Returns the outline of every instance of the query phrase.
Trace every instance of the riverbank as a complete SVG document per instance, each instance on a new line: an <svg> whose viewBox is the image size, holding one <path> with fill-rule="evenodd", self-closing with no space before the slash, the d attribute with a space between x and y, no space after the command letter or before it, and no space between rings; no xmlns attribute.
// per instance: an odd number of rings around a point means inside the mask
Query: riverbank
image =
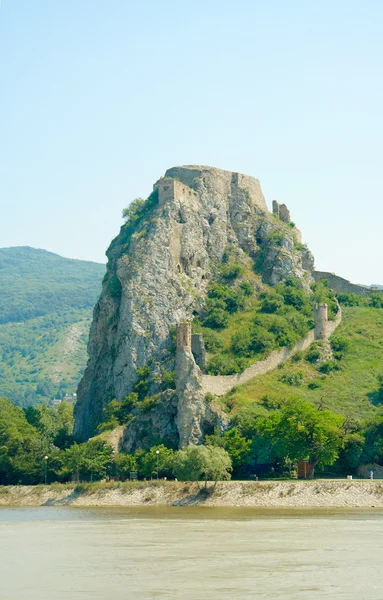
<svg viewBox="0 0 383 600"><path fill-rule="evenodd" d="M219 482L214 491L211 486L207 492L196 483L167 481L133 482L100 482L77 484L54 484L47 486L0 486L0 506L74 506L78 507L181 506L292 508L355 508L370 507L383 508L383 482L364 480L315 480L313 481L267 481L257 482L241 481Z"/></svg>

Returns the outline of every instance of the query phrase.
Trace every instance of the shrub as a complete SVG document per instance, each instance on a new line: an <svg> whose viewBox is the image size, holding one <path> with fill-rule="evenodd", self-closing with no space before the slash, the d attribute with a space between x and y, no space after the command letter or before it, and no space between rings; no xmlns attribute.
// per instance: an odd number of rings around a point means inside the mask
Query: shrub
<svg viewBox="0 0 383 600"><path fill-rule="evenodd" d="M317 381L313 381L308 384L308 389L313 390L318 388L322 385Z"/></svg>
<svg viewBox="0 0 383 600"><path fill-rule="evenodd" d="M275 230L273 231L272 231L269 237L269 243L276 246L282 246L283 241L285 237L284 231L280 230Z"/></svg>
<svg viewBox="0 0 383 600"><path fill-rule="evenodd" d="M248 365L248 360L241 358L232 358L226 355L218 355L211 358L208 363L207 368L207 372L211 375L229 375L242 372Z"/></svg>
<svg viewBox="0 0 383 600"><path fill-rule="evenodd" d="M249 282L245 281L240 284L240 288L246 297L247 296L251 296L253 293L253 288L251 284Z"/></svg>
<svg viewBox="0 0 383 600"><path fill-rule="evenodd" d="M295 386L299 386L302 384L303 380L303 373L299 371L300 372L287 372L282 375L280 379L283 382L289 384L287 385Z"/></svg>
<svg viewBox="0 0 383 600"><path fill-rule="evenodd" d="M340 337L336 336L337 337L332 337L330 340L330 344L334 354L334 357L339 360L343 358L350 346L350 341L345 338Z"/></svg>
<svg viewBox="0 0 383 600"><path fill-rule="evenodd" d="M297 289L293 287L286 286L283 293L284 300L286 304L294 307L298 310L302 309L308 301L307 295L305 293L303 289Z"/></svg>
<svg viewBox="0 0 383 600"><path fill-rule="evenodd" d="M118 410L116 414L120 424L128 423L131 418L131 414L133 410L138 404L138 393L132 392L124 398L121 402Z"/></svg>
<svg viewBox="0 0 383 600"><path fill-rule="evenodd" d="M223 265L220 270L220 273L223 279L229 280L233 280L240 276L243 273L244 269L240 263L238 262L234 262L234 263Z"/></svg>
<svg viewBox="0 0 383 600"><path fill-rule="evenodd" d="M244 295L238 290L234 290L224 285L216 284L209 289L208 293L207 310L211 310L215 308L221 308L230 313L234 313L244 308Z"/></svg>
<svg viewBox="0 0 383 600"><path fill-rule="evenodd" d="M272 350L275 346L275 338L273 334L268 331L264 328L258 325L253 325L251 332L251 349L255 354Z"/></svg>
<svg viewBox="0 0 383 600"><path fill-rule="evenodd" d="M350 294L342 293L337 296L339 303L344 305L347 306L359 306L364 303L364 301L363 297L356 294Z"/></svg>
<svg viewBox="0 0 383 600"><path fill-rule="evenodd" d="M307 352L306 356L306 360L311 363L315 363L321 356L321 351L319 346L314 344L313 343Z"/></svg>
<svg viewBox="0 0 383 600"><path fill-rule="evenodd" d="M274 313L278 311L282 307L284 303L284 299L282 295L275 292L275 291L271 291L267 293L263 293L261 299L262 299L261 310L266 313Z"/></svg>
<svg viewBox="0 0 383 600"><path fill-rule="evenodd" d="M321 372L325 374L327 374L334 370L339 370L339 366L337 362L336 361L331 359L324 362L320 365L319 370Z"/></svg>
<svg viewBox="0 0 383 600"><path fill-rule="evenodd" d="M221 348L223 347L223 343L221 339L218 334L214 331L207 329L206 328L203 332L203 337L205 345L207 352L211 352L211 353L215 352Z"/></svg>
<svg viewBox="0 0 383 600"><path fill-rule="evenodd" d="M154 395L156 396L148 396L141 402L139 406L143 414L145 414L152 410L154 408L159 405L159 399L158 395Z"/></svg>
<svg viewBox="0 0 383 600"><path fill-rule="evenodd" d="M303 358L304 354L303 351L299 350L295 352L295 354L291 357L292 362L300 362Z"/></svg>
<svg viewBox="0 0 383 600"><path fill-rule="evenodd" d="M176 389L176 371L168 371L162 374L162 390L164 391L168 389Z"/></svg>
<svg viewBox="0 0 383 600"><path fill-rule="evenodd" d="M138 395L138 400L142 400L146 397L149 390L150 385L149 378L150 372L150 368L147 364L146 366L138 368L136 372L138 378L134 386L134 390Z"/></svg>
<svg viewBox="0 0 383 600"><path fill-rule="evenodd" d="M251 337L250 332L247 328L246 330L240 330L232 336L231 343L231 347L234 354L238 356L246 357L250 357L253 353L251 347Z"/></svg>
<svg viewBox="0 0 383 600"><path fill-rule="evenodd" d="M203 321L203 325L210 328L215 329L221 329L225 328L228 324L229 316L227 312L221 308L214 308L209 310L206 315Z"/></svg>

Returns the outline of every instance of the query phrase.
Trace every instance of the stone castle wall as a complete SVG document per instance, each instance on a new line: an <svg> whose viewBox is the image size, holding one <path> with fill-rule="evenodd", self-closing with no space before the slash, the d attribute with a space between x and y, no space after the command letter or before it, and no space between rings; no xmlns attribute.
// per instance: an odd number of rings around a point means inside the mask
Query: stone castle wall
<svg viewBox="0 0 383 600"><path fill-rule="evenodd" d="M280 365L290 359L299 350L304 351L308 349L314 341L318 339L316 327L301 340L291 348L285 347L278 351L273 351L265 360L256 362L241 373L227 376L220 376L202 375L202 386L204 393L211 393L218 396L228 393L234 386L241 385L253 378L267 373L275 369ZM338 312L335 320L323 323L323 339L328 339L336 329L341 322L342 318L342 312L340 307L338 307Z"/></svg>
<svg viewBox="0 0 383 600"><path fill-rule="evenodd" d="M319 271L314 271L313 274L315 281L319 281L322 279L326 279L330 288L336 293L352 293L360 295L366 295L372 292L370 289L359 285L353 284L347 280L332 273Z"/></svg>
<svg viewBox="0 0 383 600"><path fill-rule="evenodd" d="M198 366L203 370L206 368L206 353L204 341L202 334L192 334L191 338L192 350L193 355Z"/></svg>

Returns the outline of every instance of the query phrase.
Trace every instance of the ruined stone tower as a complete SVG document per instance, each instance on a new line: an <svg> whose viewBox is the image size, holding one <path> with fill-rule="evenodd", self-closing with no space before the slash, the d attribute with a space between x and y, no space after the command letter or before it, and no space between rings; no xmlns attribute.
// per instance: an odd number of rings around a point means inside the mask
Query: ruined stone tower
<svg viewBox="0 0 383 600"><path fill-rule="evenodd" d="M158 190L158 199L159 205L163 205L176 199L183 198L185 199L193 197L197 197L196 192L186 185L175 179L167 178L161 178L154 184L153 188Z"/></svg>
<svg viewBox="0 0 383 600"><path fill-rule="evenodd" d="M317 340L326 339L327 326L328 320L328 307L326 303L316 304L315 302L314 307L314 312L315 334L315 339Z"/></svg>
<svg viewBox="0 0 383 600"><path fill-rule="evenodd" d="M280 218L283 222L288 223L290 223L291 219L290 218L290 212L285 204L279 204L276 200L272 200L272 210L274 215Z"/></svg>
<svg viewBox="0 0 383 600"><path fill-rule="evenodd" d="M180 322L182 323L177 323L176 328L176 344L177 352L184 352L191 351L191 322Z"/></svg>

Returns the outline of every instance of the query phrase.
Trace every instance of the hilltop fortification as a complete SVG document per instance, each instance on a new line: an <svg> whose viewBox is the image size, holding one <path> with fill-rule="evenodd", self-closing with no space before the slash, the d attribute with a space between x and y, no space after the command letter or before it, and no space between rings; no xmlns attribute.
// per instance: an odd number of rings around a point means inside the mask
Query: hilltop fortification
<svg viewBox="0 0 383 600"><path fill-rule="evenodd" d="M261 290L263 284L274 285L292 276L307 290L312 282L313 258L306 246L302 245L299 232L290 221L288 210L284 205L275 205L274 214L269 212L258 180L249 176L205 166L182 166L169 169L154 185L153 191L144 205L131 213L107 251L108 263L101 296L95 308L88 348L89 362L77 393L75 436L83 440L94 434L97 425L101 421L104 407L113 399L121 400L134 389L140 379L143 367L150 366L149 394L155 394L163 389L164 373L174 370L176 354L172 348L172 333L177 323L189 321L203 313L208 285L213 281L228 249L237 256L237 261L258 274L252 285ZM202 368L206 357L202 339L195 338L189 341L197 361L194 368ZM208 409L202 407L195 419L213 421ZM186 427L185 418L174 417L179 424L178 433Z"/></svg>

